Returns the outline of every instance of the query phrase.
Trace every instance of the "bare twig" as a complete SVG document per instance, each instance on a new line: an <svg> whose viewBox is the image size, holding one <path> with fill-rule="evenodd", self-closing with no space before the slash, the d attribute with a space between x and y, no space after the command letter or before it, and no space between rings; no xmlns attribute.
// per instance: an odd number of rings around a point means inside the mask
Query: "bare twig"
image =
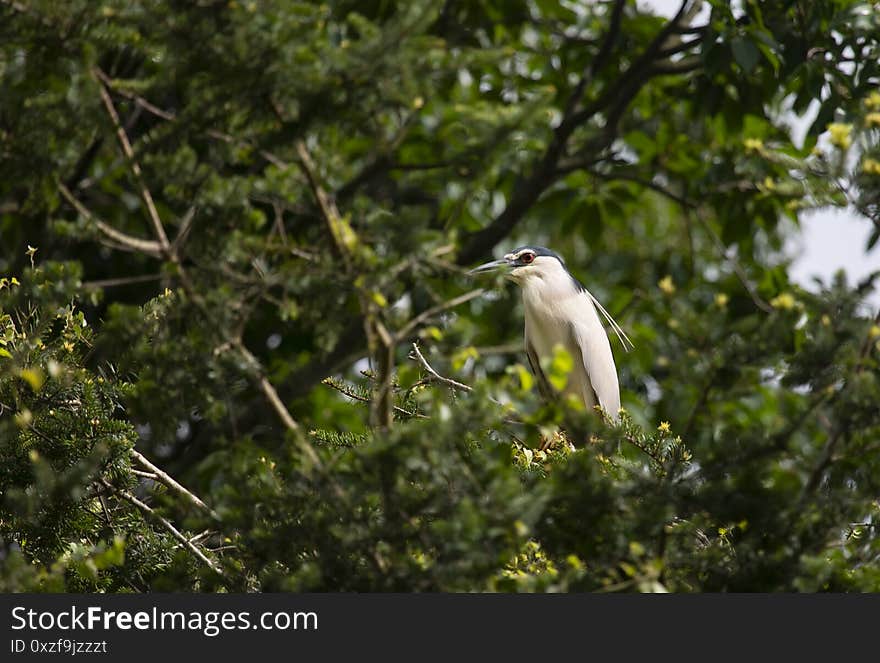
<svg viewBox="0 0 880 663"><path fill-rule="evenodd" d="M254 355L238 340L234 344L239 352L251 367L256 379L258 386L287 429L293 432L297 444L306 455L310 463L317 469L322 469L321 460L310 443L301 435L302 429L298 422L294 419L278 394L275 388L266 376L263 367Z"/></svg>
<svg viewBox="0 0 880 663"><path fill-rule="evenodd" d="M411 356L416 359L421 366L427 371L434 380L438 381L458 390L469 392L473 391L472 387L452 379L441 375L430 365L421 352L416 342L412 344L413 351Z"/></svg>
<svg viewBox="0 0 880 663"><path fill-rule="evenodd" d="M173 248L175 253L178 253L187 239L192 228L197 209L195 206L191 206L182 219L176 236L173 242Z"/></svg>
<svg viewBox="0 0 880 663"><path fill-rule="evenodd" d="M375 299L365 288L355 285L363 318L363 325L371 357L378 363L378 375L376 395L370 405L370 420L372 424L387 428L393 423L393 400L391 396L394 364L394 353L396 338L389 331L381 319ZM304 142L300 140L295 144L301 167L307 179L322 216L327 225L336 253L340 256L347 272L351 268L353 260L352 247L357 241L355 233L346 220L342 218L333 199L327 195L319 180L316 167Z"/></svg>
<svg viewBox="0 0 880 663"><path fill-rule="evenodd" d="M652 72L656 74L665 75L672 75L688 73L698 70L703 66L702 58L698 56L688 58L673 62L663 62L657 63L652 66Z"/></svg>
<svg viewBox="0 0 880 663"><path fill-rule="evenodd" d="M195 305L209 321L214 321L215 317L195 288L180 259L178 251L180 242L170 243L150 192L144 181L143 175L127 135L120 123L118 114L108 91L111 81L99 68L95 67L93 73L98 82L101 98L115 128L119 143L139 186L161 254L168 258L178 269L178 276L185 291ZM295 439L314 467L321 468L321 462L313 448L301 433L301 428L286 407L257 359L244 345L239 337L226 340L224 346L235 348L248 365L252 368L258 386L287 429L295 433ZM184 240L196 211L193 207L184 219L178 239ZM156 113L165 120L175 119L172 114ZM157 108L142 104L151 112L157 113ZM279 166L286 168L287 164L279 161ZM229 137L217 135L224 140Z"/></svg>
<svg viewBox="0 0 880 663"><path fill-rule="evenodd" d="M152 104L140 96L118 87L112 78L99 68L95 68L94 73L103 85L111 89L117 94L134 102L145 110L154 115L168 121L172 121L176 120L176 116L172 112L165 111Z"/></svg>
<svg viewBox="0 0 880 663"><path fill-rule="evenodd" d="M102 101L116 131L117 139L124 154L128 160L130 168L139 186L139 192L143 200L156 238L163 252L170 254L170 244L151 193L144 181L143 174L125 130L121 123L117 112L104 81L98 72L102 73L99 68L95 67L94 72L99 85L99 90Z"/></svg>
<svg viewBox="0 0 880 663"><path fill-rule="evenodd" d="M438 314L471 300L484 294L485 290L481 288L473 290L469 292L429 308L424 311L410 320L399 330L395 334L396 340L401 341L421 324Z"/></svg>
<svg viewBox="0 0 880 663"><path fill-rule="evenodd" d="M164 276L160 274L149 274L145 275L98 280L85 282L82 284L85 289L94 289L116 287L161 280Z"/></svg>
<svg viewBox="0 0 880 663"><path fill-rule="evenodd" d="M123 246L130 250L148 255L155 258L162 257L162 247L159 242L135 237L117 230L108 224L96 218L72 193L64 183L59 182L58 188L63 197L70 203L83 218L92 223L107 237L118 244Z"/></svg>
<svg viewBox="0 0 880 663"><path fill-rule="evenodd" d="M220 567L200 550L168 520L159 514L149 506L127 491L113 486L104 478L99 479L105 488L124 499L136 507L148 516L158 522L176 539L188 550L202 562L221 577L225 577L225 575Z"/></svg>
<svg viewBox="0 0 880 663"><path fill-rule="evenodd" d="M698 45L702 42L702 38L698 37L689 41L680 40L676 43L658 52L658 56L665 58L668 58L686 51Z"/></svg>
<svg viewBox="0 0 880 663"><path fill-rule="evenodd" d="M258 375L258 381L261 388L272 406L276 411L287 428L293 432L298 433L301 431L301 427L293 418L281 400L274 388L265 376L261 365L254 355L242 344L238 343L236 347Z"/></svg>
<svg viewBox="0 0 880 663"><path fill-rule="evenodd" d="M301 168L307 179L310 187L333 240L335 248L348 268L350 257L349 245L344 234L343 221L334 201L325 192L318 178L316 166L304 142L300 139L295 145Z"/></svg>
<svg viewBox="0 0 880 663"><path fill-rule="evenodd" d="M273 201L274 221L273 229L280 237L283 246L287 247L288 243L286 230L285 228L283 215L284 211L281 205Z"/></svg>
<svg viewBox="0 0 880 663"><path fill-rule="evenodd" d="M131 101L141 108L153 115L168 122L176 122L178 118L176 114L156 106L144 98L118 86L113 79L100 70L96 70L96 75L104 84L116 94ZM204 133L215 140L229 144L253 147L252 143L246 140L237 138L228 134L215 130L208 130ZM282 170L289 168L290 164L276 155L266 150L260 149L256 152L266 161Z"/></svg>
<svg viewBox="0 0 880 663"><path fill-rule="evenodd" d="M189 539L191 543L196 543L209 536L212 534L212 530L205 530L200 533L193 536Z"/></svg>
<svg viewBox="0 0 880 663"><path fill-rule="evenodd" d="M214 518L219 518L216 513L205 504L200 498L184 487L172 477L151 462L144 456L137 451L132 449L130 453L137 462L154 475L157 480L175 492L184 497L190 502L196 506L206 511Z"/></svg>
<svg viewBox="0 0 880 663"><path fill-rule="evenodd" d="M365 316L365 327L372 328L380 346L375 349L378 360L378 386L375 397L371 404L371 420L373 424L386 428L390 427L393 421L393 397L392 388L395 358L394 353L396 343L394 338L383 323L373 311L371 303L366 303ZM362 301L367 300L362 294Z"/></svg>

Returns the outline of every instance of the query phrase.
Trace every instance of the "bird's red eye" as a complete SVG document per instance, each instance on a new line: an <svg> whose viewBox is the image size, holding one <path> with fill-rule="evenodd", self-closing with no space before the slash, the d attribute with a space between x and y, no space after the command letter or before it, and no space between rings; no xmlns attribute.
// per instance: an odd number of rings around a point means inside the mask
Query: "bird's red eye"
<svg viewBox="0 0 880 663"><path fill-rule="evenodd" d="M520 258L521 261L525 264L531 264L535 259L535 254L531 253L524 253Z"/></svg>

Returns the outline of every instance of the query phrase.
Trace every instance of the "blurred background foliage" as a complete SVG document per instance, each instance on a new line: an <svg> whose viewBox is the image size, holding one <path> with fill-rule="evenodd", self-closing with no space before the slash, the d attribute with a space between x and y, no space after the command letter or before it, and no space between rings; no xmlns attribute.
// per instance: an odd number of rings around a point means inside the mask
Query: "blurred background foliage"
<svg viewBox="0 0 880 663"><path fill-rule="evenodd" d="M880 11L875 3L825 0L683 2L673 19L658 17L630 0L361 0L357 2L0 0L0 588L6 591L438 591L880 591L877 520L880 477L880 327L865 303L875 277L850 286L842 277L807 292L790 281L783 245L804 209L845 205L872 219L880 237ZM537 398L521 351L522 313L516 290L501 283L474 283L464 271L510 247L525 243L552 246L630 333L637 347L628 354L614 341L625 411L618 425ZM811 109L817 114L801 145L791 139L791 121ZM565 356L554 362L555 379L566 380Z"/></svg>

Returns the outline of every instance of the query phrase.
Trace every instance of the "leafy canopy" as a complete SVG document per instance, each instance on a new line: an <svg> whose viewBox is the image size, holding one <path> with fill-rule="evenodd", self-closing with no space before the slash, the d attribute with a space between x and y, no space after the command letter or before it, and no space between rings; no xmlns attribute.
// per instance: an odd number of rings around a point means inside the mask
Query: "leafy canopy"
<svg viewBox="0 0 880 663"><path fill-rule="evenodd" d="M877 529L880 327L864 306L875 279L849 285L842 276L809 292L792 283L782 246L805 210L847 205L873 221L872 246L880 235L880 24L870 5L842 0L684 3L672 19L657 17L632 1L452 0L328 2L0 0L0 588L9 591L287 590L556 591L880 590ZM629 331L637 348L628 354L615 344L625 412L616 426L571 404L540 401L521 351L522 312L515 289L466 277L465 268L523 242L551 246ZM793 143L790 124L797 115L813 118L802 143ZM563 384L573 358L560 354L546 369Z"/></svg>

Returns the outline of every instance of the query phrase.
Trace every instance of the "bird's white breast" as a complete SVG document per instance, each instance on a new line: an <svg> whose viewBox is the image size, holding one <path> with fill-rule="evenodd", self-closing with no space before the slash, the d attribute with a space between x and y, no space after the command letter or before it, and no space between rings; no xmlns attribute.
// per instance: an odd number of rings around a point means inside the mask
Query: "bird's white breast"
<svg viewBox="0 0 880 663"><path fill-rule="evenodd" d="M561 267L557 270L547 271L539 278L528 278L522 285L527 340L541 360L552 358L555 346L559 344L572 356L574 367L570 375L564 393L577 395L589 409L596 404L595 387L603 406L615 417L619 402L616 370L609 340L595 307L588 294L576 287L570 275ZM592 385L587 364L591 364L593 370L601 370L602 375L596 375L600 382ZM581 345L573 341L576 336Z"/></svg>

